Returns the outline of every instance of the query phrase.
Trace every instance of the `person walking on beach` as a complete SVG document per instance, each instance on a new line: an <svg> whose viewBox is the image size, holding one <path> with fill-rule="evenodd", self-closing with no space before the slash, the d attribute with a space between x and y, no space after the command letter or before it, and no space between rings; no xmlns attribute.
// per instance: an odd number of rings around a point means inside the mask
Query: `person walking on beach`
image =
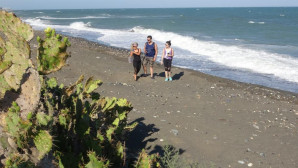
<svg viewBox="0 0 298 168"><path fill-rule="evenodd" d="M137 81L137 75L141 68L141 60L140 56L141 54L141 50L140 48L136 48L138 47L138 43L136 42L135 41L132 45L132 51L130 53L130 57L133 57L133 61L134 73L134 80Z"/></svg>
<svg viewBox="0 0 298 168"><path fill-rule="evenodd" d="M171 47L171 41L167 41L165 45L165 49L164 47L161 60L161 64L164 64L165 70L165 81L172 81L171 72L171 66L174 54L174 50Z"/></svg>
<svg viewBox="0 0 298 168"><path fill-rule="evenodd" d="M150 34L147 38L147 42L145 44L144 49L145 57L143 62L144 74L146 77L147 75L147 65L149 62L150 68L151 79L154 79L153 72L153 66L155 61L156 61L158 50L158 48L155 42L152 41L152 37Z"/></svg>

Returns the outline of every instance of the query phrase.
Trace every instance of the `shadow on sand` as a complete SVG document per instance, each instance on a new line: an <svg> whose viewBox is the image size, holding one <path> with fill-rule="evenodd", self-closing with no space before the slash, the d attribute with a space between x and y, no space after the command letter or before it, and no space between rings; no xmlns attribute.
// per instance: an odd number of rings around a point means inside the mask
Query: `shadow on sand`
<svg viewBox="0 0 298 168"><path fill-rule="evenodd" d="M182 72L178 73L179 74L174 74L172 77L173 80L179 80L184 74L183 70ZM160 77L165 77L165 72L162 72L157 75Z"/></svg>
<svg viewBox="0 0 298 168"><path fill-rule="evenodd" d="M145 120L144 116L135 120L128 124L131 124L135 122L139 123L138 124L137 127L131 132L128 135L128 140L126 141L127 155L126 157L127 161L126 167L130 167L134 164L138 157L140 152L144 149L148 152L150 152L147 154L159 154L160 156L164 156L165 152L163 146L157 145L156 144L153 148L152 146L148 146L148 143L158 140L158 138L151 138L150 136L155 133L159 131L160 129L155 127L155 124L150 124L146 125L143 121ZM177 149L179 156L180 155L186 151L182 149ZM169 146L172 150L176 149L174 146Z"/></svg>
<svg viewBox="0 0 298 168"><path fill-rule="evenodd" d="M153 142L157 140L157 138L150 138L150 136L154 133L159 131L161 129L156 128L154 124L150 124L146 125L143 121L146 119L143 117L141 117L131 122L130 124L137 122L138 124L136 128L131 132L128 135L128 139L126 143L126 146L128 150L128 153L138 153L143 149L147 149L151 148L149 147L146 148L148 142Z"/></svg>

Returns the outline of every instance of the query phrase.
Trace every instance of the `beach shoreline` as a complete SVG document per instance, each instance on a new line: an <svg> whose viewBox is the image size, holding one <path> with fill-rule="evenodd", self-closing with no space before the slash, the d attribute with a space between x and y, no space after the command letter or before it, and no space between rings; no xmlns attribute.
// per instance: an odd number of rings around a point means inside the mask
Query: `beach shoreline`
<svg viewBox="0 0 298 168"><path fill-rule="evenodd" d="M163 66L155 64L156 79L152 80L148 77L142 77L137 81L133 81L133 66L127 62L128 50L104 45L81 38L68 36L72 45L69 49L71 56L67 61L68 65L61 70L48 76L56 77L60 83L67 84L75 82L82 73L87 77L92 76L103 81L103 85L97 90L101 95L128 99L132 103L134 108L129 115L129 122L137 121L139 125L129 136L126 147L133 153L139 151L144 148L151 153L160 152L163 145L170 144L181 150L181 155L188 159L202 163L213 163L218 167L241 167L251 163L257 167L296 167L298 163L298 136L297 132L298 108L298 94L253 84L244 83L205 74L197 71L175 67L172 68L174 82L164 82L164 75ZM36 62L36 36L44 34L40 31L35 31L35 37L31 42L32 56L33 62Z"/></svg>
<svg viewBox="0 0 298 168"><path fill-rule="evenodd" d="M293 97L294 99L298 97L298 93L288 91L280 89L273 88L256 84L242 82L217 76L212 75L202 72L186 68L183 68L172 65L173 68L177 68L182 69L186 71L188 71L198 76L203 77L211 81L219 81L231 84L235 87L252 88L256 89L257 92L263 92L267 95L271 95L270 97L274 99L287 100L291 100ZM80 41L85 44L82 45L89 45L95 47L99 47L101 51L101 52L118 57L123 58L127 58L129 54L130 50L123 48L112 46L110 46L96 42L92 41L79 37L75 37L63 34L63 32L57 32L69 38L70 39L72 39ZM39 30L33 30L38 34L42 34L43 32ZM156 62L155 65L162 68L163 66ZM254 92L251 88L250 92L254 93ZM141 74L142 70L142 68L140 72Z"/></svg>

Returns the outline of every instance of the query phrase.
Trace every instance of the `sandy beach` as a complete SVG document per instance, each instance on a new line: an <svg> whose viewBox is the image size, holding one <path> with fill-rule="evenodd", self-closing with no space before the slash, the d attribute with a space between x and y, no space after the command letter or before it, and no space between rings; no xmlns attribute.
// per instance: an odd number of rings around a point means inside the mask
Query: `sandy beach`
<svg viewBox="0 0 298 168"><path fill-rule="evenodd" d="M127 62L128 50L105 46L79 38L69 37L72 45L69 49L71 56L68 60L68 66L50 76L56 77L58 81L67 85L76 81L81 74L103 80L103 85L97 90L101 95L111 97L126 98L132 103L134 108L129 115L129 122L139 121L139 125L130 135L126 144L130 153L137 152L144 148L150 153L159 152L162 146L167 144L172 145L180 150L181 156L193 161L205 164L213 163L217 167L246 167L250 166L254 167L291 168L298 167L298 133L297 129L298 113L298 94L250 84L242 83L208 75L195 71L174 67L172 68L173 82L165 82L163 66L156 64L154 68L155 72L155 79L153 80L149 77L142 77L137 81L133 81L133 66ZM36 37L31 41L32 57L36 59ZM40 31L36 31L34 35L40 35Z"/></svg>

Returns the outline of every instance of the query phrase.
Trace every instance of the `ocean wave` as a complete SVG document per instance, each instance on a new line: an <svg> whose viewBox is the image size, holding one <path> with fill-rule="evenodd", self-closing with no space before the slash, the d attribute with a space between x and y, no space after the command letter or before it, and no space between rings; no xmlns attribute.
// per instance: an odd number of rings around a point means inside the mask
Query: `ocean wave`
<svg viewBox="0 0 298 168"><path fill-rule="evenodd" d="M39 19L52 20L73 20L88 19L100 19L109 18L106 16L93 16L77 17L69 17L65 18L61 17L62 18L58 17L42 16L38 17L35 18Z"/></svg>
<svg viewBox="0 0 298 168"><path fill-rule="evenodd" d="M292 82L298 83L298 59L287 55L272 53L267 51L255 49L249 49L242 46L230 45L229 46L209 41L203 41L190 36L186 36L171 32L165 32L154 29L148 29L141 27L133 27L130 32L129 29L125 30L100 29L91 27L91 23L78 22L74 22L69 25L52 25L44 20L38 19L26 19L25 21L34 27L42 28L51 27L64 32L72 32L74 31L79 34L85 34L91 36L93 38L97 36L97 40L108 44L114 46L126 48L129 48L131 42L135 41L142 45L148 34L152 35L155 41L160 45L164 44L165 41L170 40L172 41L173 45L180 53L176 52L176 58L183 59L183 62L196 62L200 63L201 59L208 60L222 66L254 73L262 74L266 76L274 76L280 79ZM190 54L182 54L184 53L192 53Z"/></svg>
<svg viewBox="0 0 298 168"><path fill-rule="evenodd" d="M137 33L147 35L149 34L153 36L155 40L161 41L165 41L171 39L174 46L184 50L186 50L197 55L200 55L218 64L233 68L249 71L266 75L270 74L278 78L286 80L292 82L298 83L298 59L287 55L272 53L266 51L250 49L238 46L228 46L206 41L201 41L192 37L180 35L175 33L169 32L163 32L158 30L152 29L147 29L140 27L136 27L132 29ZM189 61L197 58L191 57Z"/></svg>
<svg viewBox="0 0 298 168"><path fill-rule="evenodd" d="M32 26L39 26L43 27L47 25L50 25L51 24L50 21L46 20L42 20L37 18L30 18L23 20Z"/></svg>
<svg viewBox="0 0 298 168"><path fill-rule="evenodd" d="M261 24L265 24L265 22L258 22L250 21L247 23L251 24L255 24L256 23Z"/></svg>

